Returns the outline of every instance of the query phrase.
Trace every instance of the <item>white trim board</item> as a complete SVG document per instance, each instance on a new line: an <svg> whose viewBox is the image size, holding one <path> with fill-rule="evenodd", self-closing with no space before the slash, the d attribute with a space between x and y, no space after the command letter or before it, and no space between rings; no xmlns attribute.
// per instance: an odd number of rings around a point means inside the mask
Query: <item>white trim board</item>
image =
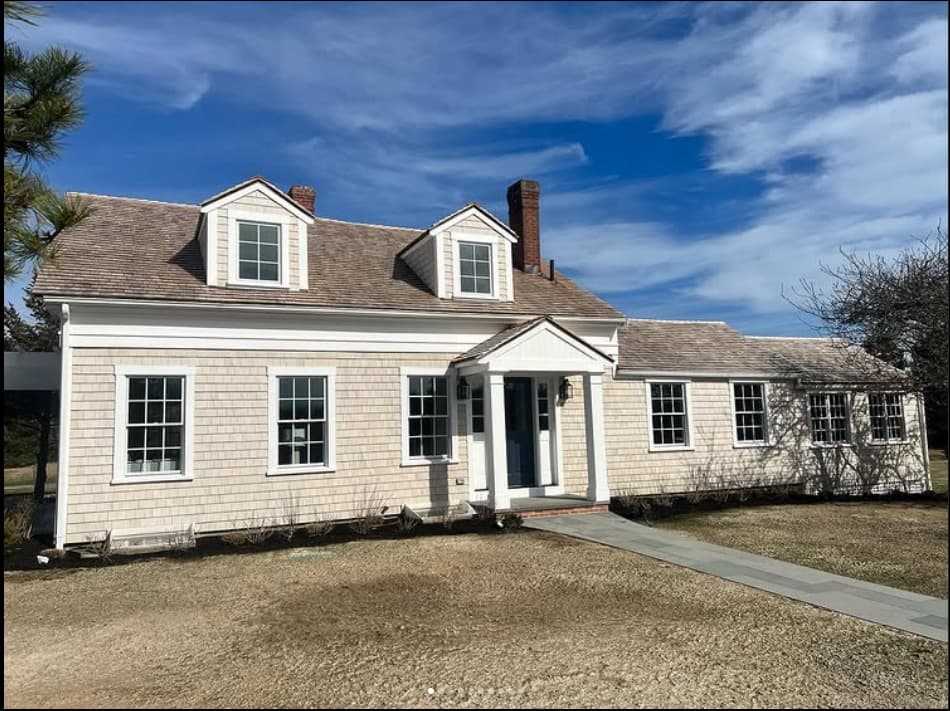
<svg viewBox="0 0 950 711"><path fill-rule="evenodd" d="M335 445L336 423L336 366L307 367L303 366L267 366L268 394L268 420L267 424L268 440L267 447L268 451L267 476L282 476L306 474L316 474L332 472L336 470ZM297 375L301 377L321 376L326 378L325 400L324 405L326 422L325 465L278 465L278 402L279 396L277 378Z"/></svg>
<svg viewBox="0 0 950 711"><path fill-rule="evenodd" d="M113 463L112 485L125 484L192 481L194 475L194 426L195 398L194 393L195 367L180 364L158 365L131 365L116 363L114 367L115 385L114 418ZM184 377L183 391L184 401L181 471L177 473L127 473L126 468L126 437L128 406L128 381L130 377L152 375Z"/></svg>
<svg viewBox="0 0 950 711"><path fill-rule="evenodd" d="M71 313L69 304L61 304L60 348L62 356L61 361L58 463L55 527L55 547L60 549L64 548L67 532L67 520L69 485L69 461L71 433L72 385L72 364L71 323Z"/></svg>
<svg viewBox="0 0 950 711"><path fill-rule="evenodd" d="M201 207L200 212L205 213L223 207L256 191L260 191L272 200L299 219L303 220L309 225L314 223L315 219L287 196L277 191L267 183L259 180L254 180L242 188L227 194Z"/></svg>
<svg viewBox="0 0 950 711"><path fill-rule="evenodd" d="M695 451L695 441L693 423L692 384L690 380L679 378L666 378L664 379L652 379L644 381L647 413L647 432L648 452L653 453ZM653 432L653 415L651 389L652 384L674 384L684 384L685 412L686 426L685 430L686 440L685 445L672 444L658 445L654 443Z"/></svg>
<svg viewBox="0 0 950 711"><path fill-rule="evenodd" d="M456 374L452 367L441 369L437 366L401 366L400 376L401 454L401 466L417 466L446 465L459 463L458 454L459 450L457 412ZM449 429L449 456L431 458L421 457L413 458L409 456L409 429L408 425L409 409L409 376L429 376L446 377L447 382Z"/></svg>

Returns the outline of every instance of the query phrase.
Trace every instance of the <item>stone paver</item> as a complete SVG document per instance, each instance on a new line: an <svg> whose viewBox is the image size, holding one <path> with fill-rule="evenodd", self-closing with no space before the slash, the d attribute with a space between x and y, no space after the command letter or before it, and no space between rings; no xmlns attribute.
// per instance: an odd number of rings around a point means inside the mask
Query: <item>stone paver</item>
<svg viewBox="0 0 950 711"><path fill-rule="evenodd" d="M948 638L948 601L841 576L743 551L706 543L678 534L641 525L611 513L574 514L527 520L526 526L620 548L852 616L945 642Z"/></svg>

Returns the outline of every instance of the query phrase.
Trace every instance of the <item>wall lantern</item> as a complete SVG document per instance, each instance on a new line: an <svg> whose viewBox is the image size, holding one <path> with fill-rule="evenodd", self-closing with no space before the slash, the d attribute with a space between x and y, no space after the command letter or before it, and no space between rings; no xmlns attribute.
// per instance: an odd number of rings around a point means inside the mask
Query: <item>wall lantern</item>
<svg viewBox="0 0 950 711"><path fill-rule="evenodd" d="M471 394L471 387L466 377L463 376L458 379L457 386L457 399L460 401L464 401L469 399Z"/></svg>
<svg viewBox="0 0 950 711"><path fill-rule="evenodd" d="M574 393L573 386L567 377L562 377L559 386L558 393L560 401L564 402L572 398Z"/></svg>

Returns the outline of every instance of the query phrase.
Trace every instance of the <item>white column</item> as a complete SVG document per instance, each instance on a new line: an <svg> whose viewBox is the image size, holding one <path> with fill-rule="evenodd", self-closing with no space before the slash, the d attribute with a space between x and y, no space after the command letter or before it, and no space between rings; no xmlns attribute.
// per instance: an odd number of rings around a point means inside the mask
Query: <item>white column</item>
<svg viewBox="0 0 950 711"><path fill-rule="evenodd" d="M588 498L598 503L607 503L610 497L608 483L603 406L603 374L586 373L584 377L585 416L588 470Z"/></svg>
<svg viewBox="0 0 950 711"><path fill-rule="evenodd" d="M508 488L505 413L504 375L498 373L489 373L485 375L484 402L490 458L489 486L491 506L496 510L509 509L510 501Z"/></svg>

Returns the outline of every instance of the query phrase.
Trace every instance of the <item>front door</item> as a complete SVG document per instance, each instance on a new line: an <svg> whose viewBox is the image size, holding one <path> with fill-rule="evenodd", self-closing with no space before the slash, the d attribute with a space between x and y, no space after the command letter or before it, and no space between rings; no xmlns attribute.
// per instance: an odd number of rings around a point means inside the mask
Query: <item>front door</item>
<svg viewBox="0 0 950 711"><path fill-rule="evenodd" d="M530 487L536 485L534 408L534 397L531 378L517 377L505 377L505 409L508 481L509 487Z"/></svg>

